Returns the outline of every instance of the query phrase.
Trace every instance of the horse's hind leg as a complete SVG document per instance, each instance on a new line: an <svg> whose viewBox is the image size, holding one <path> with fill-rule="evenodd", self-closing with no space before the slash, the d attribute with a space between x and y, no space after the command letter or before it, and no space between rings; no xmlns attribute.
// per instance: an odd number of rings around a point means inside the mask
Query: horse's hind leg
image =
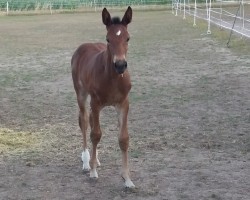
<svg viewBox="0 0 250 200"><path fill-rule="evenodd" d="M86 106L86 102L88 94L85 92L81 91L79 94L78 92L77 99L79 107L79 125L81 129L83 137L83 150L81 158L82 158L83 164L83 170L90 170L89 159L90 161L90 156L89 152L87 148L87 138L88 120L88 114Z"/></svg>

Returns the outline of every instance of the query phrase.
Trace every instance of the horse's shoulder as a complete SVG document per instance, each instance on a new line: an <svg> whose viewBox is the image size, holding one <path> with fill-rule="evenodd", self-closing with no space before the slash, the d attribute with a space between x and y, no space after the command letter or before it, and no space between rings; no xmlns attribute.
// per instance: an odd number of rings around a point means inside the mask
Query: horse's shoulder
<svg viewBox="0 0 250 200"><path fill-rule="evenodd" d="M78 50L81 51L101 51L106 49L106 44L102 43L83 43L83 44L79 46Z"/></svg>

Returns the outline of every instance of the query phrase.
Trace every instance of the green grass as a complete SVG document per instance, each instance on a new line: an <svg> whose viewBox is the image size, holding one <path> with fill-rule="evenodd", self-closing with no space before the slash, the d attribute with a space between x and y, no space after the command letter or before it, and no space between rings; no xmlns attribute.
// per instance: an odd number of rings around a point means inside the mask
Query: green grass
<svg viewBox="0 0 250 200"><path fill-rule="evenodd" d="M228 48L229 48L233 51L238 54L246 54L249 52L250 46L250 42L249 38L243 37L240 36L240 35L233 32L229 44ZM218 42L223 46L221 47L226 47L229 39L230 34L230 30L225 29L221 29L220 27L213 24L211 24L211 38ZM207 30L207 21L198 19L196 24L198 25L194 28L196 28L200 30L205 34ZM187 20L191 27L193 20L193 19L189 17Z"/></svg>
<svg viewBox="0 0 250 200"><path fill-rule="evenodd" d="M0 128L0 152L2 153L9 152L18 152L29 151L33 150L37 147L39 146L40 140L40 139L37 134L33 134L35 133L21 131L21 132L13 130L6 128Z"/></svg>

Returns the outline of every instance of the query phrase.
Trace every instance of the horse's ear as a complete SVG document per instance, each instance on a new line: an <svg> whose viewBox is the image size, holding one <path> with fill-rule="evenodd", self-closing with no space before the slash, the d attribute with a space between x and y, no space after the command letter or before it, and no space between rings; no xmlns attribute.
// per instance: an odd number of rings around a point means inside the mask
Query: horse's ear
<svg viewBox="0 0 250 200"><path fill-rule="evenodd" d="M122 22L121 23L126 26L132 21L132 8L129 6L126 11L122 19Z"/></svg>
<svg viewBox="0 0 250 200"><path fill-rule="evenodd" d="M102 20L103 22L107 27L111 25L111 23L112 23L110 14L106 8L104 8L102 12Z"/></svg>

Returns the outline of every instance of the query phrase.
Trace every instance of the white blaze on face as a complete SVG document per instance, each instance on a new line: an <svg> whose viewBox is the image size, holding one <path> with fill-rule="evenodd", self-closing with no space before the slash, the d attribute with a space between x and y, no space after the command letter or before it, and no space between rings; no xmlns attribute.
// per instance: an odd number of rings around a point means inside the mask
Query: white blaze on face
<svg viewBox="0 0 250 200"><path fill-rule="evenodd" d="M119 31L115 34L118 36L120 36L121 32L121 30L117 30Z"/></svg>
<svg viewBox="0 0 250 200"><path fill-rule="evenodd" d="M126 60L126 56L123 54L120 56L114 55L113 59L113 63L114 63L119 60Z"/></svg>

